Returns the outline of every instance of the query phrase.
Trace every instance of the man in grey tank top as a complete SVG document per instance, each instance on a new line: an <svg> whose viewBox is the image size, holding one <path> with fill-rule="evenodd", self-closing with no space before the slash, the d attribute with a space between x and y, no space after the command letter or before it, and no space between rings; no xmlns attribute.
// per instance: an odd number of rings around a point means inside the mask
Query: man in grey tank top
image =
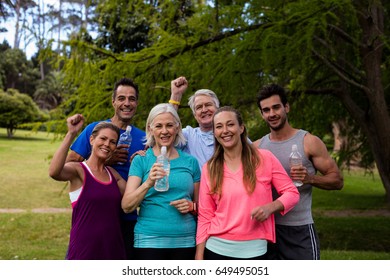
<svg viewBox="0 0 390 280"><path fill-rule="evenodd" d="M269 259L307 260L315 260L320 259L320 253L318 236L314 226L311 209L312 201L312 187L315 187L326 190L340 190L343 186L343 180L342 175L336 163L330 156L324 143L317 137L303 130L294 128L289 124L287 116L290 109L285 91L283 88L276 84L272 84L263 87L260 91L257 97L257 104L259 108L263 119L270 128L270 133L253 143L260 148L269 150L277 157L293 180L301 180L304 184L298 188L300 195L300 201L291 211L284 216L279 215L275 215L276 233L276 243L268 246L268 255ZM298 151L303 156L303 163L301 167L295 167L290 168L289 161L289 157L293 144L297 145ZM274 192L276 198L278 194Z"/></svg>

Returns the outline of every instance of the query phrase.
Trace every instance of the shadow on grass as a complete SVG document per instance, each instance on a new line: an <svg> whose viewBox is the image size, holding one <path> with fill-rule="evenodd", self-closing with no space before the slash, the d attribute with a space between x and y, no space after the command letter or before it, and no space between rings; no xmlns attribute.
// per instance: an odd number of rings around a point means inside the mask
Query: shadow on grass
<svg viewBox="0 0 390 280"><path fill-rule="evenodd" d="M31 132L30 134L26 134L26 136L19 136L21 135L15 136L15 134L12 138L8 138L8 136L3 134L0 134L0 140L18 141L36 141L38 142L51 141L53 140L52 137L42 138L42 137L37 135L37 136L34 137Z"/></svg>
<svg viewBox="0 0 390 280"><path fill-rule="evenodd" d="M315 219L315 223L319 236L321 249L328 250L364 251L390 252L390 225L390 217L342 217L338 218L334 217L317 217Z"/></svg>

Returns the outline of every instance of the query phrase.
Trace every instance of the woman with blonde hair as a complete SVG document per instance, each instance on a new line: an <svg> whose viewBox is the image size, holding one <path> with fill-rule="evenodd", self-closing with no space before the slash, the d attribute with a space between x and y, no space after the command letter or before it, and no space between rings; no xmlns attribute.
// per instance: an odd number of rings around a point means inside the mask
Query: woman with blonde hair
<svg viewBox="0 0 390 280"><path fill-rule="evenodd" d="M192 156L175 147L186 143L182 131L182 126L178 115L172 104L157 104L150 112L146 124L146 145L150 147L146 152L145 156L138 155L134 157L130 169L125 193L122 202L122 207L125 212L130 212L139 207L139 214L134 233L134 246L137 259L158 259L162 260L189 259L193 260L195 255L196 207L200 177L200 171L197 160ZM160 153L162 145L167 147L167 155L170 161L169 184L169 191L161 192L154 189L155 181L167 175L162 167L156 160Z"/></svg>
<svg viewBox="0 0 390 280"><path fill-rule="evenodd" d="M73 211L69 245L66 259L74 260L113 260L126 259L125 246L121 231L121 216L123 212L121 208L121 199L127 183L114 168L105 165L108 158L112 155L116 148L119 136L119 128L109 122L101 122L95 126L89 139L92 151L88 159L82 162L65 162L70 146L83 126L84 120L82 114L77 114L67 119L68 131L61 145L52 158L49 169L49 176L58 181L69 181L69 194Z"/></svg>

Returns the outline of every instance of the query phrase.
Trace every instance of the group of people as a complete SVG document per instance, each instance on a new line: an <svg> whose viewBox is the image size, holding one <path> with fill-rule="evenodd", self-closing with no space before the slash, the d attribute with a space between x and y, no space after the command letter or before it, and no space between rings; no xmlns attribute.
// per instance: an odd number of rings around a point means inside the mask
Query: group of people
<svg viewBox="0 0 390 280"><path fill-rule="evenodd" d="M145 132L133 126L131 132L133 138L129 151L125 145L117 145L120 134L129 126L138 106L138 87L131 79L123 78L115 84L112 99L115 115L107 120L90 124L77 136L84 124L83 115L77 114L67 119L68 131L63 142L51 161L49 175L56 180L71 182L69 192L73 213L67 259L136 259L140 260L167 259L199 260L238 259L320 259L319 242L311 212L312 187L330 190L343 188L343 178L334 160L329 156L325 144L317 137L303 130L290 127L287 116L290 109L284 89L274 84L263 87L259 92L257 102L262 117L269 127L271 132L255 142L251 142L241 115L237 110L229 106L220 107L217 95L212 90L204 89L196 91L189 99L188 103L198 124L195 128L188 126L183 128L177 111L188 83L184 76L171 81L171 96L169 102L156 105L150 112L146 122ZM166 147L170 162L169 181L169 190L164 193L153 188L156 181L168 174L156 160L162 146ZM290 168L288 159L292 144L296 144L303 157L303 166ZM291 180L300 180L305 184L297 188Z"/></svg>

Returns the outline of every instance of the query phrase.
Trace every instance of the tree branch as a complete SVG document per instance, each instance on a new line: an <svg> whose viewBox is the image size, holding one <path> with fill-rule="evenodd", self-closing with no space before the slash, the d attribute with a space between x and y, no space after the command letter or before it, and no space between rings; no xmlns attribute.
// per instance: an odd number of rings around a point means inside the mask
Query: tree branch
<svg viewBox="0 0 390 280"><path fill-rule="evenodd" d="M146 68L145 71L146 72L158 65L168 60L186 52L196 49L214 42L217 42L222 40L242 33L247 32L253 31L261 28L265 30L272 27L276 24L272 22L268 22L266 23L261 23L248 26L244 28L239 28L226 32L220 33L215 36L196 43L192 45L186 45L181 49L164 56L160 56L160 60ZM297 19L294 19L290 21L286 21L284 24L287 26L291 26L309 19L314 15L318 13L323 10L329 10L326 8L321 8L311 14L310 14L305 17Z"/></svg>
<svg viewBox="0 0 390 280"><path fill-rule="evenodd" d="M365 78L364 74L359 71L360 70L352 65L352 64L340 57L337 59L349 67L352 71L354 73L361 79L363 79ZM317 36L314 36L314 39L318 42L324 47L331 52L332 56L334 53L334 51L332 47L323 39ZM338 64L334 64L333 62L333 65L345 73L349 73L343 67Z"/></svg>
<svg viewBox="0 0 390 280"><path fill-rule="evenodd" d="M349 94L346 93L346 90L333 88L324 88L320 89L307 89L303 92L306 94L313 95L331 95L339 97L344 105L350 113L353 116L357 119L360 120L361 125L363 125L364 121L365 112L358 106L356 104Z"/></svg>
<svg viewBox="0 0 390 280"><path fill-rule="evenodd" d="M322 61L333 71L343 80L349 84L350 84L364 91L365 92L370 92L370 89L363 85L349 78L345 75L334 65L326 58L317 52L313 49L312 48L312 53Z"/></svg>
<svg viewBox="0 0 390 280"><path fill-rule="evenodd" d="M222 40L242 33L251 31L256 30L260 28L266 29L271 27L275 24L269 23L262 23L248 26L244 28L235 29L230 31L218 34L210 38L203 40L191 45L185 45L183 48L176 50L169 54L160 56L160 59L156 63L152 64L146 68L144 72L146 72L160 64L166 61L179 55L196 49L212 43L221 41Z"/></svg>
<svg viewBox="0 0 390 280"><path fill-rule="evenodd" d="M350 44L356 45L360 47L364 47L364 45L360 42L356 40L352 37L349 34L339 27L332 24L328 24L328 26L330 29L331 30L335 31L335 32L338 36L339 37L343 39L347 42L352 43Z"/></svg>
<svg viewBox="0 0 390 280"><path fill-rule="evenodd" d="M198 42L194 44L190 45L185 45L181 48L174 50L170 53L165 54L160 56L157 62L150 64L145 70L134 76L137 77L143 73L147 72L151 69L162 63L179 55L199 48L212 43L221 41L224 39L235 36L235 35L260 29L261 28L264 30L272 27L276 24L272 22L265 22L267 23L262 23L250 25L242 28L239 28L225 32L220 33L214 36ZM286 26L296 25L294 24L300 23L310 18L315 14L325 9L326 8L321 8L311 14L310 14L305 17L284 22ZM99 53L113 58L117 61L123 62L124 60L119 58L115 55L93 46L88 47L94 50ZM150 59L155 58L155 55L150 55L140 60L132 61L136 63L142 62Z"/></svg>

